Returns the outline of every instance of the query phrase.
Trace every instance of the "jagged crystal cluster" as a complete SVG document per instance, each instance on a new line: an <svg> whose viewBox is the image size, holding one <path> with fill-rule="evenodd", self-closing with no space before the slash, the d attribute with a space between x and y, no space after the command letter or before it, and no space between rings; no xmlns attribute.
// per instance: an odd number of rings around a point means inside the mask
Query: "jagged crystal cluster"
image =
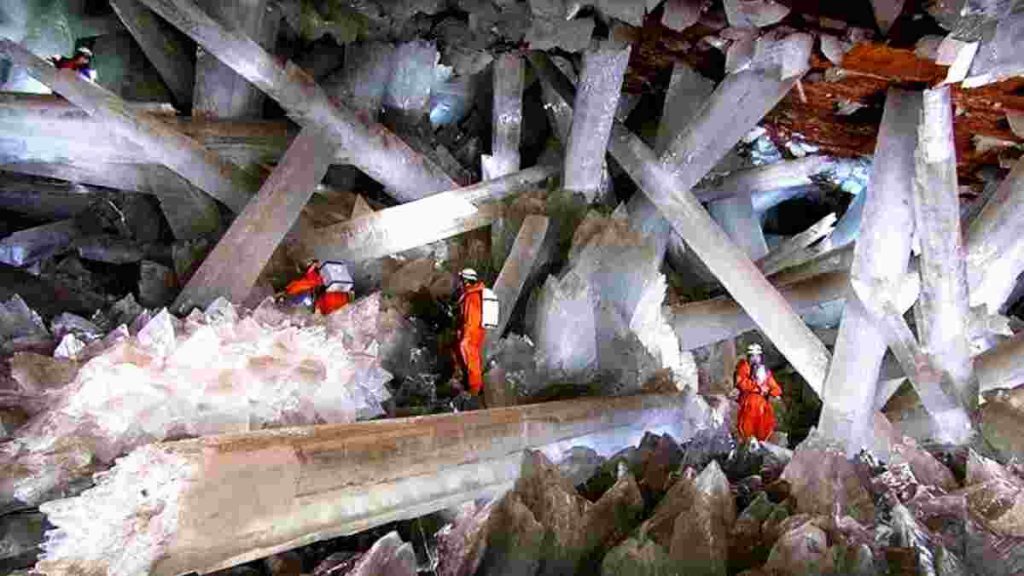
<svg viewBox="0 0 1024 576"><path fill-rule="evenodd" d="M237 309L223 298L181 320L162 309L130 337L122 325L116 337L92 344L107 347L93 352L70 384L55 391L47 409L1 449L13 472L13 496L24 502L39 502L53 489L86 474L143 444L174 438L247 431L280 426L351 422L384 414L380 404L390 396L385 386L392 376L381 367L381 350L389 348L389 339L397 325L381 322L381 297L375 293L328 317L299 312L283 312L269 299L252 312Z"/></svg>

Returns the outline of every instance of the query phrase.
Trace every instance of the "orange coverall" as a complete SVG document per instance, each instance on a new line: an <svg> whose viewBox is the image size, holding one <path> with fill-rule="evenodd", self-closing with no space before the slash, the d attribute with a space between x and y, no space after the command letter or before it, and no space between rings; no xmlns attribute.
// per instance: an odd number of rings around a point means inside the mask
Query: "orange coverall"
<svg viewBox="0 0 1024 576"><path fill-rule="evenodd" d="M311 265L306 271L302 277L291 282L286 286L285 291L289 296L293 296L310 292L317 293L322 286L323 280L316 265ZM315 302L315 309L323 315L327 315L342 308L351 301L351 295L346 292L324 292L317 296Z"/></svg>
<svg viewBox="0 0 1024 576"><path fill-rule="evenodd" d="M292 296L316 290L322 285L322 279L320 274L316 265L310 265L302 277L292 281L286 286L285 290L286 294Z"/></svg>
<svg viewBox="0 0 1024 576"><path fill-rule="evenodd" d="M460 362L467 377L471 395L477 395L481 392L483 385L483 373L482 350L486 333L482 323L483 293L484 285L481 281L467 286L460 298L460 313L461 324L458 334L459 338L458 349Z"/></svg>
<svg viewBox="0 0 1024 576"><path fill-rule="evenodd" d="M773 409L769 400L763 392L760 384L754 379L750 363L745 359L741 359L737 365L735 373L735 385L740 391L738 422L739 434L743 440L754 437L761 441L767 441L774 431L776 422ZM776 382L770 370L766 370L767 374L764 385L767 394L773 397L779 397L782 393L781 387Z"/></svg>

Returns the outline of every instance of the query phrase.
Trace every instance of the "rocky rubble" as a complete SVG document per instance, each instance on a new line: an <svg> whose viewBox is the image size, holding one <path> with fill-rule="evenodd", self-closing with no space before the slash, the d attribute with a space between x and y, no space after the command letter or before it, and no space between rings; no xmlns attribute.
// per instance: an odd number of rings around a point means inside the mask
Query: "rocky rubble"
<svg viewBox="0 0 1024 576"><path fill-rule="evenodd" d="M581 462L596 463L581 448L568 453L560 470L573 473L572 481L542 455L530 452L524 459L523 474L513 490L489 504L471 504L438 534L439 574L673 574L843 574L876 575L887 573L951 574L1009 574L1021 567L1019 527L1023 480L1009 468L970 452L966 485L962 487L944 465L909 439L897 438L891 461L883 464L865 455L848 461L813 436L793 452L771 444L745 445L715 456L701 471L677 464L687 455L670 437L649 434L640 444L600 463L589 481L578 483ZM678 454L675 467L662 485L660 454ZM739 505L744 487L752 487L754 494ZM998 558L1005 564L987 567L984 558ZM513 545L520 552L511 564L509 551ZM616 470L616 480L607 482L608 468ZM575 481L581 490L569 489Z"/></svg>

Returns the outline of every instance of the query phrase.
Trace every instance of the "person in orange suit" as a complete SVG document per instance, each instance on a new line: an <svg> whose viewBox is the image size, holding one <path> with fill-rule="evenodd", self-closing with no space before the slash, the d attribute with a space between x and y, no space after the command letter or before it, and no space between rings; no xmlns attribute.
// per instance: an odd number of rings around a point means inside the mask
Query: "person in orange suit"
<svg viewBox="0 0 1024 576"><path fill-rule="evenodd" d="M71 58L67 58L58 55L50 58L51 63L58 69L68 69L76 71L80 75L87 80L95 83L96 77L96 71L91 67L92 51L85 47L79 47Z"/></svg>
<svg viewBox="0 0 1024 576"><path fill-rule="evenodd" d="M346 306L352 299L351 293L339 291L325 291L315 300L315 309L323 315L328 315Z"/></svg>
<svg viewBox="0 0 1024 576"><path fill-rule="evenodd" d="M352 301L352 296L350 292L333 289L334 285L325 287L323 277L320 272L320 261L312 260L307 267L305 273L299 278L290 282L285 289L286 296L305 301L307 297L313 300L314 309L324 315L328 315L342 308Z"/></svg>
<svg viewBox="0 0 1024 576"><path fill-rule="evenodd" d="M308 265L304 274L298 279L289 282L285 289L285 293L289 296L297 296L302 294L314 292L322 286L323 281L319 271L320 262L317 260L312 260Z"/></svg>
<svg viewBox="0 0 1024 576"><path fill-rule="evenodd" d="M475 270L468 268L459 273L463 288L459 299L459 326L457 334L458 343L457 356L463 371L464 379L468 385L468 392L474 396L479 395L483 387L483 369L482 350L485 339L486 331L483 325L483 296L484 284L479 279Z"/></svg>
<svg viewBox="0 0 1024 576"><path fill-rule="evenodd" d="M741 439L745 441L753 437L762 442L768 440L773 433L776 423L773 409L769 398L781 396L782 390L775 380L771 371L764 366L761 345L753 344L748 347L747 353L748 359L742 359L738 362L735 373L735 384L740 393L739 404L738 429Z"/></svg>

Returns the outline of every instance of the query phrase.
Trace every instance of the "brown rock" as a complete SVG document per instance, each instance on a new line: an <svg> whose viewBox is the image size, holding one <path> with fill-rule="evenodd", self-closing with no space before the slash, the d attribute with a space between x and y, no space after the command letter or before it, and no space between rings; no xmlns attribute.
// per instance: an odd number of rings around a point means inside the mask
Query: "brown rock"
<svg viewBox="0 0 1024 576"><path fill-rule="evenodd" d="M658 504L650 518L643 523L639 531L641 536L645 537L662 546L667 550L670 545L676 518L683 512L691 508L696 497L696 474L692 468L687 468Z"/></svg>
<svg viewBox="0 0 1024 576"><path fill-rule="evenodd" d="M766 570L780 574L793 575L807 575L820 574L826 571L829 567L831 560L828 550L826 533L813 522L805 522L797 527L784 533L774 545L765 566Z"/></svg>
<svg viewBox="0 0 1024 576"><path fill-rule="evenodd" d="M541 556L542 560L539 575L572 573L582 556L586 540L584 517L590 504L576 492L575 488L542 453L528 450L524 457L521 473L513 491L533 514L534 518L545 528Z"/></svg>
<svg viewBox="0 0 1024 576"><path fill-rule="evenodd" d="M472 502L465 504L454 521L441 529L437 534L438 567L437 576L472 576L478 569L486 549L487 535L486 527L492 513L497 506L498 501L493 501L481 507Z"/></svg>
<svg viewBox="0 0 1024 576"><path fill-rule="evenodd" d="M12 437L17 429L26 423L29 419L29 414L19 407L11 407L7 408L0 408L0 442Z"/></svg>
<svg viewBox="0 0 1024 576"><path fill-rule="evenodd" d="M610 576L683 576L684 572L679 569L663 547L649 539L641 538L630 538L607 553L602 564L601 575Z"/></svg>
<svg viewBox="0 0 1024 576"><path fill-rule="evenodd" d="M512 491L500 499L491 513L486 525L487 539L486 548L478 570L463 573L468 574L476 573L502 575L535 575L541 563L542 547L545 543L545 527L536 520L533 513L525 506L516 492ZM471 567L471 563L463 563L466 568Z"/></svg>
<svg viewBox="0 0 1024 576"><path fill-rule="evenodd" d="M770 501L764 492L760 492L739 516L730 531L729 538L729 570L731 574L763 564L767 559L770 549L770 545L765 545L762 536L762 527L775 510L777 506Z"/></svg>
<svg viewBox="0 0 1024 576"><path fill-rule="evenodd" d="M297 552L291 551L276 554L263 560L267 572L272 576L300 576L302 573L302 558Z"/></svg>
<svg viewBox="0 0 1024 576"><path fill-rule="evenodd" d="M905 462L910 468L918 482L924 485L936 486L948 492L960 488L952 472L931 454L917 445L916 441L908 437L904 437L901 442L893 446L890 465L900 464Z"/></svg>
<svg viewBox="0 0 1024 576"><path fill-rule="evenodd" d="M600 556L623 540L639 524L644 508L643 499L636 481L631 474L626 474L592 506L585 513L584 522L586 538L586 566L595 566Z"/></svg>
<svg viewBox="0 0 1024 576"><path fill-rule="evenodd" d="M415 554L410 543L404 543L397 532L390 532L375 543L358 561L352 569L346 576L413 576L417 575Z"/></svg>
<svg viewBox="0 0 1024 576"><path fill-rule="evenodd" d="M792 459L781 476L791 485L791 494L796 499L796 512L820 515L832 515L837 504L841 514L848 515L864 524L873 524L875 519L875 507L870 495L860 479L852 462L848 460L842 451L828 444L816 434L812 434L795 451Z"/></svg>
<svg viewBox="0 0 1024 576"><path fill-rule="evenodd" d="M986 527L999 535L1017 537L1024 537L1024 481L1008 471L1000 465L971 451L968 457L966 487L963 492L970 512Z"/></svg>
<svg viewBox="0 0 1024 576"><path fill-rule="evenodd" d="M74 362L58 359L29 352L14 353L11 362L11 375L17 382L23 392L36 393L63 387L72 381L77 373L78 367Z"/></svg>
<svg viewBox="0 0 1024 576"><path fill-rule="evenodd" d="M728 553L727 536L736 518L735 507L727 479L716 461L712 461L695 480L695 496L690 507L677 516L669 549L670 556L689 574L705 574L715 576L725 576Z"/></svg>
<svg viewBox="0 0 1024 576"><path fill-rule="evenodd" d="M643 483L649 489L660 494L666 490L670 474L677 469L682 459L683 453L677 442L668 434L658 437L652 451L644 464L642 475Z"/></svg>

